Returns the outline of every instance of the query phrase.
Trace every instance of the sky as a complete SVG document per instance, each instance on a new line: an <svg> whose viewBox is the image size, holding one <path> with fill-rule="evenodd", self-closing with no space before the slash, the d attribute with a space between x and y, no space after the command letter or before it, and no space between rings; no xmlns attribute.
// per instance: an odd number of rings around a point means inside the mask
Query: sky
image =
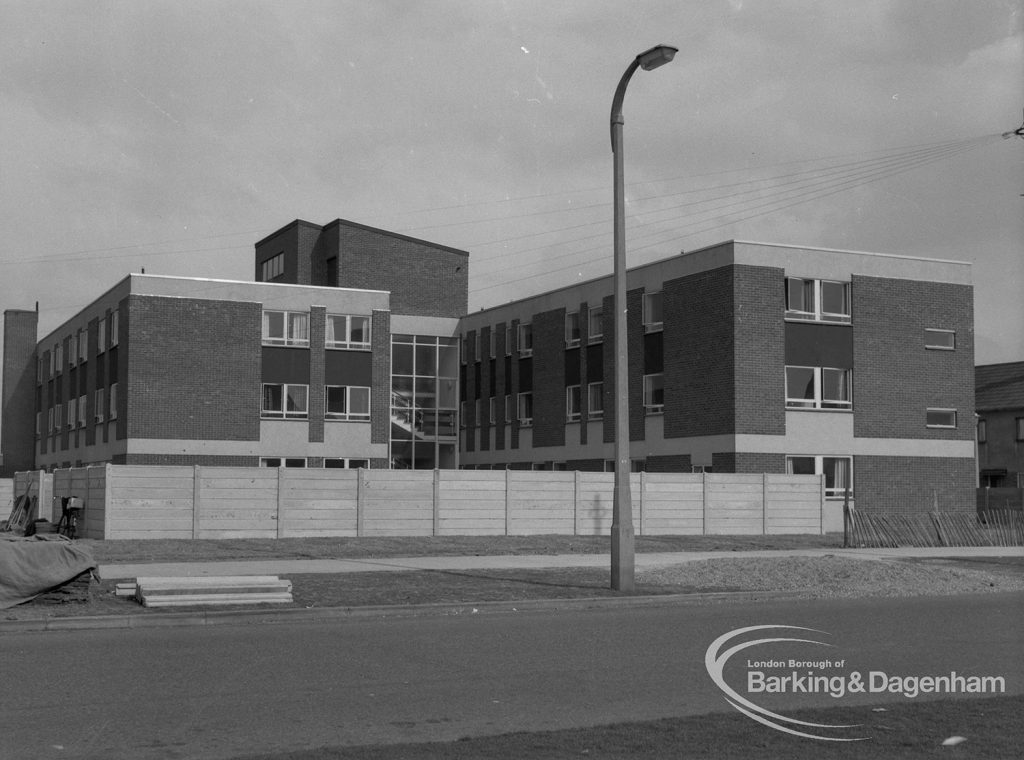
<svg viewBox="0 0 1024 760"><path fill-rule="evenodd" d="M610 105L619 77L637 54L659 43L680 48L672 64L633 76L624 105L628 261L631 266L732 239L969 261L975 287L977 363L1024 361L1024 139L1010 135L1024 120L1024 2L1020 0L585 0L313 1L215 0L0 0L0 309L40 307L40 338L130 273L253 280L253 243L298 217L321 225L342 218L469 251L471 310L608 274L612 269Z"/></svg>

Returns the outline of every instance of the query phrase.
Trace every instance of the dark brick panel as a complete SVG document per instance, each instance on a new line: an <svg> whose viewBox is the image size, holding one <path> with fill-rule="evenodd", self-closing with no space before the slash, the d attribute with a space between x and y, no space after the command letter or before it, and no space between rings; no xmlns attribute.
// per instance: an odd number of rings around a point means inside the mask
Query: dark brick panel
<svg viewBox="0 0 1024 760"><path fill-rule="evenodd" d="M565 445L565 344L564 339L565 309L558 309L534 315L532 325L534 354L532 363L533 415L533 428L532 443L535 448Z"/></svg>
<svg viewBox="0 0 1024 760"><path fill-rule="evenodd" d="M975 462L972 458L855 456L854 461L854 496L857 509L864 512L895 514L907 514L934 511L937 503L939 511L956 511L971 512L975 510Z"/></svg>

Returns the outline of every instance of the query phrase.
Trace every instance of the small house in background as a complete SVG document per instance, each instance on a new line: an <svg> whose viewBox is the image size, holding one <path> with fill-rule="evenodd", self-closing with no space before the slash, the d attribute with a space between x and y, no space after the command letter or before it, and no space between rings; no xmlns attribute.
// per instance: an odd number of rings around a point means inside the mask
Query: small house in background
<svg viewBox="0 0 1024 760"><path fill-rule="evenodd" d="M1011 489L1024 489L1024 361L977 366L975 370L975 403L977 416L977 431L979 484L980 488Z"/></svg>

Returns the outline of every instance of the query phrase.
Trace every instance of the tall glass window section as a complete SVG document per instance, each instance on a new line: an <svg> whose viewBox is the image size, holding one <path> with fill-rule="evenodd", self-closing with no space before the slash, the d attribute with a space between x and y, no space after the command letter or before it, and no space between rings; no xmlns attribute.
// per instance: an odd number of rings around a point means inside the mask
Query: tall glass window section
<svg viewBox="0 0 1024 760"><path fill-rule="evenodd" d="M428 469L456 467L459 348L457 339L431 336L393 334L392 339L392 374L390 455L391 467L395 469Z"/></svg>

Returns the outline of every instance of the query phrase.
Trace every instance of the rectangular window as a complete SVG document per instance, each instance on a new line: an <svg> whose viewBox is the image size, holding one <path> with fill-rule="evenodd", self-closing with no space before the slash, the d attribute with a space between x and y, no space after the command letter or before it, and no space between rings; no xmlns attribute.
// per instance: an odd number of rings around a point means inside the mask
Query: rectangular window
<svg viewBox="0 0 1024 760"><path fill-rule="evenodd" d="M1024 417L1019 417L1015 419L1015 440L1019 442L1020 441L1024 441Z"/></svg>
<svg viewBox="0 0 1024 760"><path fill-rule="evenodd" d="M790 319L847 323L851 321L850 292L850 283L838 281L809 279L793 277L787 277L785 281L785 318Z"/></svg>
<svg viewBox="0 0 1024 760"><path fill-rule="evenodd" d="M565 320L565 342L567 348L572 348L580 345L581 338L580 317L578 312L566 313Z"/></svg>
<svg viewBox="0 0 1024 760"><path fill-rule="evenodd" d="M102 318L98 320L97 341L97 353L100 354L106 350L106 318Z"/></svg>
<svg viewBox="0 0 1024 760"><path fill-rule="evenodd" d="M325 346L328 348L370 350L370 317L358 315L345 315L327 314Z"/></svg>
<svg viewBox="0 0 1024 760"><path fill-rule="evenodd" d="M488 404L488 420L491 425L496 424L496 416L497 412L496 407L496 398L492 396L493 397L489 397Z"/></svg>
<svg viewBox="0 0 1024 760"><path fill-rule="evenodd" d="M370 388L359 386L325 386L325 415L326 419L356 421L368 421L370 417Z"/></svg>
<svg viewBox="0 0 1024 760"><path fill-rule="evenodd" d="M581 389L580 385L572 385L566 387L566 420L572 422L579 421L581 417Z"/></svg>
<svg viewBox="0 0 1024 760"><path fill-rule="evenodd" d="M76 366L78 359L78 333L70 335L69 342L68 360L70 366Z"/></svg>
<svg viewBox="0 0 1024 760"><path fill-rule="evenodd" d="M67 409L68 409L66 422L67 428L71 429L75 427L77 420L77 412L78 406L77 399L70 399L67 403Z"/></svg>
<svg viewBox="0 0 1024 760"><path fill-rule="evenodd" d="M86 396L82 395L79 399L78 406L78 414L77 423L79 427L85 427L86 423L86 413L87 409Z"/></svg>
<svg viewBox="0 0 1024 760"><path fill-rule="evenodd" d="M119 312L113 310L110 314L109 322L110 332L108 345L112 348L118 345L119 341Z"/></svg>
<svg viewBox="0 0 1024 760"><path fill-rule="evenodd" d="M262 384L262 403L261 416L265 418L274 418L295 419L306 418L308 414L308 386L303 384Z"/></svg>
<svg viewBox="0 0 1024 760"><path fill-rule="evenodd" d="M298 457L262 457L260 460L260 467L278 468L282 467L291 468L306 468L306 459Z"/></svg>
<svg viewBox="0 0 1024 760"><path fill-rule="evenodd" d="M588 342L595 342L600 341L603 337L603 306L589 307L588 314Z"/></svg>
<svg viewBox="0 0 1024 760"><path fill-rule="evenodd" d="M852 370L833 368L787 366L785 370L786 374L786 407L791 408L830 409L852 409Z"/></svg>
<svg viewBox="0 0 1024 760"><path fill-rule="evenodd" d="M505 408L504 413L505 423L511 423L513 419L513 412L512 395L505 395L505 399L504 406Z"/></svg>
<svg viewBox="0 0 1024 760"><path fill-rule="evenodd" d="M845 497L848 486L850 490L850 497L853 498L853 492L852 457L805 456L787 456L787 473L792 474L825 475L825 494L828 499L840 499Z"/></svg>
<svg viewBox="0 0 1024 760"><path fill-rule="evenodd" d="M88 358L88 330L80 330L79 333L78 342L79 362L85 362Z"/></svg>
<svg viewBox="0 0 1024 760"><path fill-rule="evenodd" d="M284 253L282 252L264 261L261 266L261 280L265 282L271 281L284 273ZM330 286L335 283L329 282Z"/></svg>
<svg viewBox="0 0 1024 760"><path fill-rule="evenodd" d="M489 358L496 358L496 337L497 333L496 328L492 328L489 332Z"/></svg>
<svg viewBox="0 0 1024 760"><path fill-rule="evenodd" d="M520 323L518 331L518 340L519 354L522 356L528 356L532 355L533 348L532 333L532 325L528 323L524 324Z"/></svg>
<svg viewBox="0 0 1024 760"><path fill-rule="evenodd" d="M518 420L521 425L526 426L532 425L532 421L533 417L532 412L532 392L524 392L518 394Z"/></svg>
<svg viewBox="0 0 1024 760"><path fill-rule="evenodd" d="M369 469L369 460L364 458L324 458L324 468L355 469Z"/></svg>
<svg viewBox="0 0 1024 760"><path fill-rule="evenodd" d="M643 401L646 414L657 413L663 411L664 401L663 373L644 375L643 382Z"/></svg>
<svg viewBox="0 0 1024 760"><path fill-rule="evenodd" d="M957 411L953 409L930 408L926 410L926 427L933 428L957 428Z"/></svg>
<svg viewBox="0 0 1024 760"><path fill-rule="evenodd" d="M54 356L55 370L55 374L60 374L63 370L63 347L61 343L57 343L54 347L52 355Z"/></svg>
<svg viewBox="0 0 1024 760"><path fill-rule="evenodd" d="M309 346L309 314L304 312L263 311L263 336L262 341L264 345Z"/></svg>
<svg viewBox="0 0 1024 760"><path fill-rule="evenodd" d="M109 412L108 419L113 420L117 418L118 414L118 383L112 383L109 390L109 396L108 400L109 404Z"/></svg>
<svg viewBox="0 0 1024 760"><path fill-rule="evenodd" d="M926 328L924 329L925 346L928 349L943 350L955 350L956 334L954 330Z"/></svg>
<svg viewBox="0 0 1024 760"><path fill-rule="evenodd" d="M47 433L53 432L54 428L55 416L55 412L54 408L49 408L47 415Z"/></svg>
<svg viewBox="0 0 1024 760"><path fill-rule="evenodd" d="M96 390L94 398L95 414L95 422L102 422L104 418L105 391L101 388Z"/></svg>
<svg viewBox="0 0 1024 760"><path fill-rule="evenodd" d="M513 338L513 331L511 325L507 325L505 329L505 356L511 356L512 352Z"/></svg>
<svg viewBox="0 0 1024 760"><path fill-rule="evenodd" d="M588 404L588 416L590 420L597 420L603 418L603 382L593 382L588 384L587 388Z"/></svg>
<svg viewBox="0 0 1024 760"><path fill-rule="evenodd" d="M63 403L57 403L54 409L55 414L54 419L54 430L59 431L62 426L62 421Z"/></svg>
<svg viewBox="0 0 1024 760"><path fill-rule="evenodd" d="M645 332L654 332L662 330L663 326L663 316L662 312L663 302L663 294L660 292L645 293L643 296L643 323Z"/></svg>
<svg viewBox="0 0 1024 760"><path fill-rule="evenodd" d="M987 442L987 427L985 419L979 419L977 423L977 442L980 444Z"/></svg>
<svg viewBox="0 0 1024 760"><path fill-rule="evenodd" d="M460 403L459 423L459 427L464 429L467 425L469 406L469 401L464 401Z"/></svg>

